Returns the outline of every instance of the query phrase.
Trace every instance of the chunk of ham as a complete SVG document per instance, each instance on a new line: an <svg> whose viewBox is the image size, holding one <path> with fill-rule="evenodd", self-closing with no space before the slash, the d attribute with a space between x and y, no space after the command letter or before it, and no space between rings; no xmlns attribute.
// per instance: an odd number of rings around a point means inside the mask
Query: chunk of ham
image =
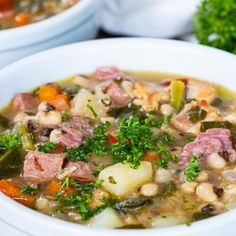
<svg viewBox="0 0 236 236"><path fill-rule="evenodd" d="M193 155L197 157L203 156L203 157L199 159L203 162L213 153L217 153L224 157L227 155L227 159L231 162L235 161L236 159L236 153L233 147L233 145L231 139L231 134L229 130L228 129L218 128L213 128L215 129L210 129L205 132L199 134L195 140L195 141L190 143L185 146L181 155L182 158L181 165L184 166L188 163L190 155Z"/></svg>
<svg viewBox="0 0 236 236"><path fill-rule="evenodd" d="M88 164L81 161L76 161L78 162L69 162L63 170L63 172L67 172L69 177L74 178L81 182L91 182L95 181L95 178L93 174L92 175L92 170L93 170L92 166Z"/></svg>
<svg viewBox="0 0 236 236"><path fill-rule="evenodd" d="M18 111L22 111L36 113L37 109L37 107L39 104L39 100L35 97L28 93L20 93L15 96L12 102L13 106L14 109Z"/></svg>
<svg viewBox="0 0 236 236"><path fill-rule="evenodd" d="M189 118L188 111L195 107L199 106L199 103L197 102L191 102L193 103L186 104L184 108L180 113L173 117L172 121L171 119L171 124L176 128L181 131L185 133L191 133L196 134L196 135L200 133L200 126L201 126L200 122L193 123ZM207 111L206 119L205 117L204 121L218 121L222 120L222 117L218 109L214 107L209 105L206 105L202 107Z"/></svg>
<svg viewBox="0 0 236 236"><path fill-rule="evenodd" d="M88 119L77 116L75 116L68 122L63 123L62 126L62 131L63 135L59 138L59 141L68 148L78 147L79 146L83 143L84 143L84 138L89 137L91 134L92 130Z"/></svg>
<svg viewBox="0 0 236 236"><path fill-rule="evenodd" d="M23 176L25 180L31 182L40 183L47 182L51 180L62 170L65 158L65 154L53 154L45 153L34 151L30 151L26 156L25 158L23 172Z"/></svg>
<svg viewBox="0 0 236 236"><path fill-rule="evenodd" d="M112 102L112 106L115 107L123 107L127 105L131 100L130 96L117 84L115 83L111 83L105 90L104 92L108 95L110 96Z"/></svg>
<svg viewBox="0 0 236 236"><path fill-rule="evenodd" d="M97 70L95 72L95 78L98 80L102 80L102 81L106 80L110 80L122 77L122 73L117 67L111 66L109 67L101 67L97 68Z"/></svg>
<svg viewBox="0 0 236 236"><path fill-rule="evenodd" d="M89 119L82 117L78 116L74 116L67 122L65 122L61 125L64 127L79 128L86 129L84 130L91 129L91 126L89 122Z"/></svg>

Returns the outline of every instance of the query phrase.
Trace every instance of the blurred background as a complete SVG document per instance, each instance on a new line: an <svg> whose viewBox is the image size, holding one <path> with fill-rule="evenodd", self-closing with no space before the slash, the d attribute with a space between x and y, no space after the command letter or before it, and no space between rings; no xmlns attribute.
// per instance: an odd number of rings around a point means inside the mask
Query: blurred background
<svg viewBox="0 0 236 236"><path fill-rule="evenodd" d="M194 43L198 43L222 49L236 54L236 0L129 0L0 0L0 68L28 55L47 49L62 45L86 40L115 37L143 37L166 38L189 41Z"/></svg>

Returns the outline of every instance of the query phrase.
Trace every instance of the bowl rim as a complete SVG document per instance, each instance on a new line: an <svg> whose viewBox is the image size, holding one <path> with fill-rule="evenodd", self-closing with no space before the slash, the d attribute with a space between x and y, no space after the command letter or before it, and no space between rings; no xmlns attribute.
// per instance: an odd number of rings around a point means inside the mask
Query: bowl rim
<svg viewBox="0 0 236 236"><path fill-rule="evenodd" d="M60 51L60 52L75 48L89 48L91 49L103 47L114 47L114 45L121 44L132 46L132 45L136 46L144 43L149 44L160 44L180 50L188 50L200 53L204 53L219 56L233 60L236 64L236 56L230 53L217 49L195 44L173 40L146 38L115 38L111 39L106 39L92 40L68 45L55 48L29 56L10 65L4 68L0 71L0 81L2 81L1 77L3 78L8 72L19 68L23 65L28 63L32 60L42 57L46 57ZM0 193L0 201L9 212L26 217L36 223L42 224L49 224L53 228L69 229L75 232L85 233L84 235L91 233L91 235L96 232L96 235L107 235L111 234L115 236L120 236L124 233L129 233L129 236L143 236L144 230L140 229L139 230L131 229L127 230L123 229L117 230L113 229L95 228L90 227L57 219L28 208L16 202ZM227 216L227 223L235 223L235 217L236 209L234 209L208 219L192 223L190 227L186 225L181 225L163 228L155 228L145 229L145 232L150 233L150 235L159 235L166 236L174 234L175 235L189 234L193 232L201 232L212 228L222 226L225 222ZM0 214L0 217L5 223L4 216ZM6 222L10 225L17 227L8 222Z"/></svg>
<svg viewBox="0 0 236 236"><path fill-rule="evenodd" d="M80 20L79 22L83 21L85 17L93 12L94 11L88 10L90 9L89 7L97 1L103 1L101 0L80 0L79 2L62 12L53 16L37 22L28 24L28 25L1 30L0 31L0 42L9 38L14 38L17 34L17 37L28 34L35 35L42 30L46 29L49 27L54 27L55 25L59 25L67 19L78 14L80 15ZM79 14L82 13L80 12L85 12L86 14ZM86 8L87 12L83 10L85 10ZM73 28L73 23L72 26Z"/></svg>

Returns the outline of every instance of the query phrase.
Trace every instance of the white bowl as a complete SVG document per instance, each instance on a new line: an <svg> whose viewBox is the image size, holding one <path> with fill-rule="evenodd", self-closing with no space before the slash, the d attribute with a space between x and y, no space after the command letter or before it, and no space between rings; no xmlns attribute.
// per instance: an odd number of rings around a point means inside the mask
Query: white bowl
<svg viewBox="0 0 236 236"><path fill-rule="evenodd" d="M214 82L223 84L231 88L236 90L236 56L222 51L202 46L181 42L165 40L149 39L141 39L132 38L128 39L120 39L98 40L70 45L54 49L26 58L7 67L0 72L0 106L5 105L16 93L29 90L35 86L48 82L60 79L76 73L85 73L93 71L96 67L104 65L115 65L122 69L131 70L163 71L193 76ZM51 235L64 236L73 236L77 235L86 236L122 236L126 235L133 236L143 236L143 234L150 236L207 236L210 234L216 236L235 236L236 213L236 209L209 219L194 223L190 226L184 225L166 228L158 229L134 230L123 230L95 229L80 225L67 222L47 216L23 206L0 194L0 219L21 230L35 236L47 236Z"/></svg>
<svg viewBox="0 0 236 236"><path fill-rule="evenodd" d="M4 30L0 30L0 68L23 57L46 49L66 44L95 38L100 24L100 19L98 15L98 10L104 0L81 0L80 2L63 12L50 18L43 20L39 22L20 27Z"/></svg>

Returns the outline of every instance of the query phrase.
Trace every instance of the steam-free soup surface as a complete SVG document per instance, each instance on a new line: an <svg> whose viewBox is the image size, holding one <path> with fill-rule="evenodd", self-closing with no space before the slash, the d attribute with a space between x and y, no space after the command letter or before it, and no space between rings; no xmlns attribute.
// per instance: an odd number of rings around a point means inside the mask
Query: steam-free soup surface
<svg viewBox="0 0 236 236"><path fill-rule="evenodd" d="M26 25L31 23L38 22L62 12L75 4L79 2L79 0L0 0L0 30L5 29L17 27Z"/></svg>
<svg viewBox="0 0 236 236"><path fill-rule="evenodd" d="M63 81L49 83L38 87L31 91L17 94L6 108L2 110L0 118L1 129L0 142L0 191L19 203L48 215L81 224L97 227L120 228L137 228L164 227L180 224L187 224L217 215L234 207L236 200L236 170L235 163L236 157L235 146L236 124L235 97L234 93L224 88L205 81L174 75L143 72L124 72L115 67L100 67L92 75L76 75Z"/></svg>

